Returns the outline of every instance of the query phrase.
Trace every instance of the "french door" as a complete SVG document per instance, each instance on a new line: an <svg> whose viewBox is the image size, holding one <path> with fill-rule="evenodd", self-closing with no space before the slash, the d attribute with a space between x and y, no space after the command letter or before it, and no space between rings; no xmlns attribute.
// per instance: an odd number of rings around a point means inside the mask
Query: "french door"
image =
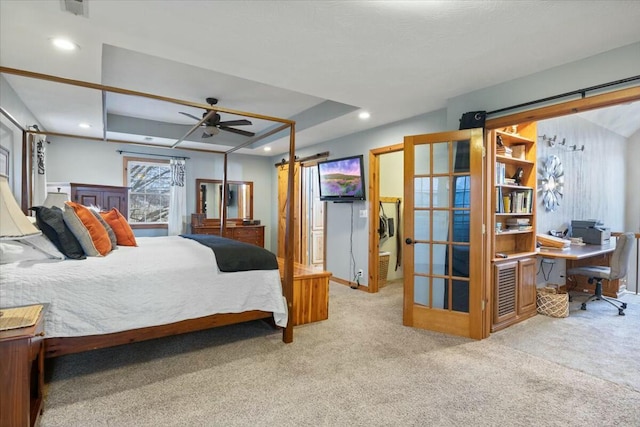
<svg viewBox="0 0 640 427"><path fill-rule="evenodd" d="M404 137L405 233L405 254L403 323L409 326L478 339L488 336L489 326L483 313L486 308L486 290L483 278L485 259L483 225L484 204L483 183L483 133L482 128Z"/></svg>

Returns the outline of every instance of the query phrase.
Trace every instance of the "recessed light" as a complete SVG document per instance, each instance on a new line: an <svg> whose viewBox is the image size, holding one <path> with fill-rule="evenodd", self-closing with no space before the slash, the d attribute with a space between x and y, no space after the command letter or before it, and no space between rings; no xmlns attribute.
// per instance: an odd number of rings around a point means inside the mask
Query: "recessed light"
<svg viewBox="0 0 640 427"><path fill-rule="evenodd" d="M87 123L79 123L78 127L86 129L91 128L91 125Z"/></svg>
<svg viewBox="0 0 640 427"><path fill-rule="evenodd" d="M366 111L362 111L364 112L360 112L358 116L360 119L365 120L369 118L370 118L370 113Z"/></svg>
<svg viewBox="0 0 640 427"><path fill-rule="evenodd" d="M265 146L264 149L264 151L271 151L271 147L267 146Z"/></svg>
<svg viewBox="0 0 640 427"><path fill-rule="evenodd" d="M51 43L57 48L61 50L70 51L76 50L80 47L75 43L67 39L63 38L53 38L52 40L51 38Z"/></svg>

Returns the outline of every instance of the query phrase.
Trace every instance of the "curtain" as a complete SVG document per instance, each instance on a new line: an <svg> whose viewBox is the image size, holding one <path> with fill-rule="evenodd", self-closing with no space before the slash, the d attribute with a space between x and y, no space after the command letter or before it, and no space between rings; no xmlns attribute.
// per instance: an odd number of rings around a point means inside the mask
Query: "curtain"
<svg viewBox="0 0 640 427"><path fill-rule="evenodd" d="M184 159L170 159L171 178L169 211L168 232L169 236L182 234L185 230L187 219L186 194L185 177L186 168Z"/></svg>
<svg viewBox="0 0 640 427"><path fill-rule="evenodd" d="M33 183L32 206L39 206L43 205L47 195L46 164L46 138L42 135L38 135L33 138L38 138L33 144L33 163L34 167L33 172Z"/></svg>

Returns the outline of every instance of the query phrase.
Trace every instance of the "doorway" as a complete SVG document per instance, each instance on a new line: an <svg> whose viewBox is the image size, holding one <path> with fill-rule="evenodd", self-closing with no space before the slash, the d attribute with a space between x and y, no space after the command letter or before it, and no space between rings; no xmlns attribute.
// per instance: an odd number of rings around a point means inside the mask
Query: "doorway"
<svg viewBox="0 0 640 427"><path fill-rule="evenodd" d="M315 159L295 162L294 167L294 232L294 262L321 270L325 270L325 224L326 220L324 204L319 198L317 168L317 163ZM278 246L277 253L278 257L284 258L284 244L287 196L287 186L289 170L288 164L277 164L278 174Z"/></svg>

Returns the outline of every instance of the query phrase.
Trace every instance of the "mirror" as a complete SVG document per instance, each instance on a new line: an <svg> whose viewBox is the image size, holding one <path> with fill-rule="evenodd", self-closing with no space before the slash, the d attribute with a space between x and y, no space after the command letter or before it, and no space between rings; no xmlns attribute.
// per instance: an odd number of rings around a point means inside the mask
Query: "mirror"
<svg viewBox="0 0 640 427"><path fill-rule="evenodd" d="M226 181L229 188L227 206L227 219L232 220L253 219L253 193L252 191L253 183L249 181ZM207 220L220 220L220 213L222 197L222 180L196 179L196 213L204 213Z"/></svg>

